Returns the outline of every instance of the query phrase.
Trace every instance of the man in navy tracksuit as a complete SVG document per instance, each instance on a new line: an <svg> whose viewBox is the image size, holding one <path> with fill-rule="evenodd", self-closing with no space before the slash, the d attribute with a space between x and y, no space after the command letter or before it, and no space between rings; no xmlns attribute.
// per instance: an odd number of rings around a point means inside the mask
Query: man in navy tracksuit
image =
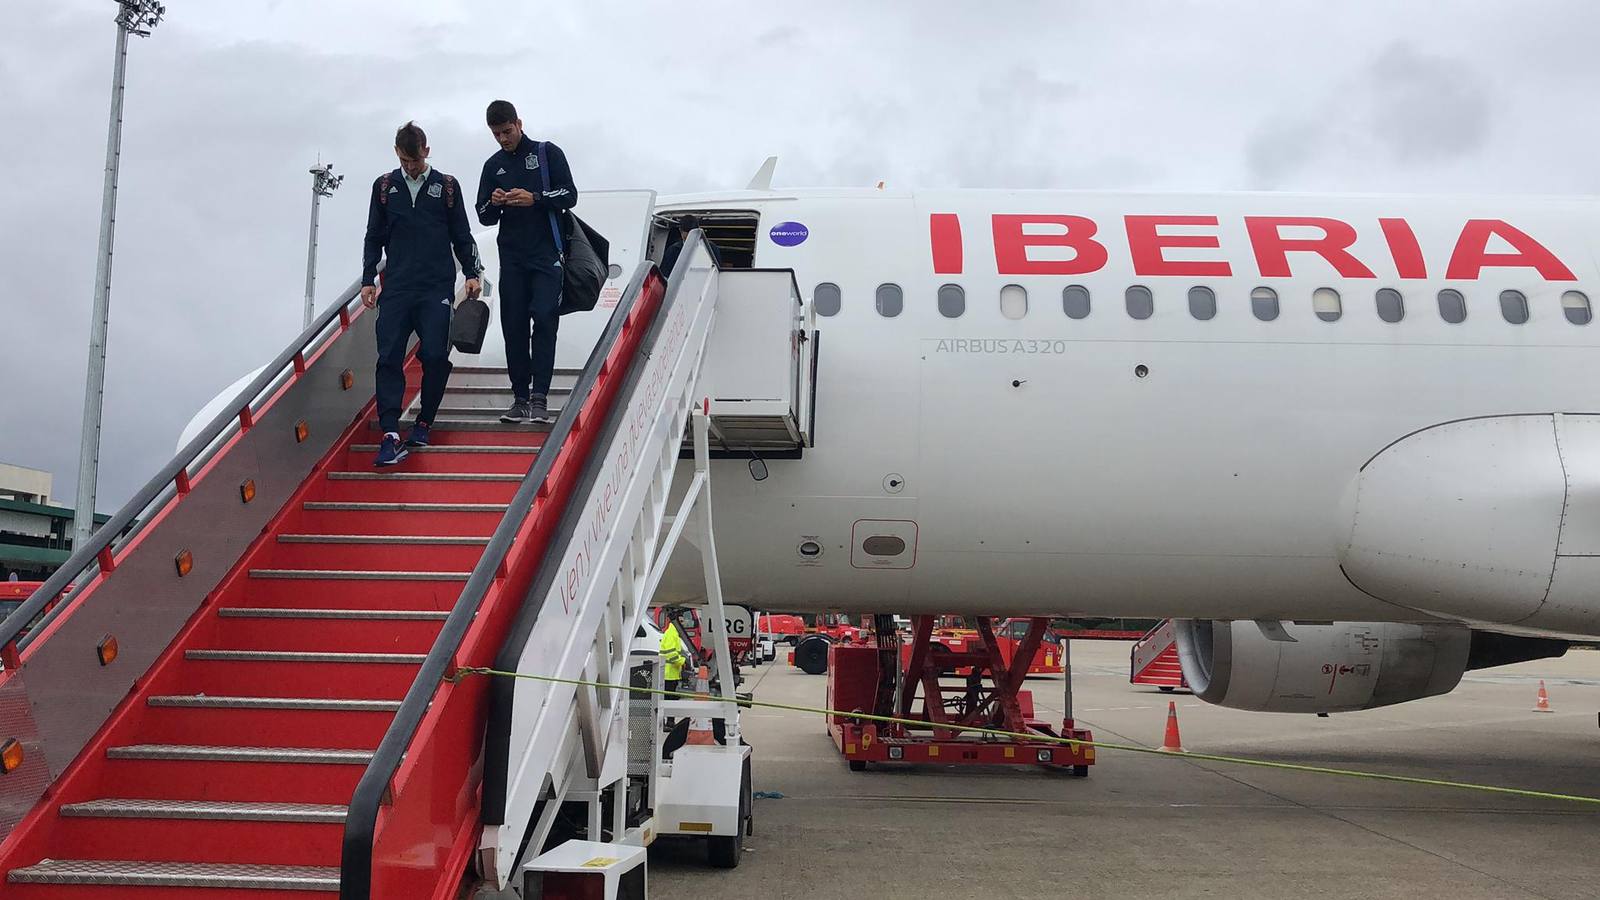
<svg viewBox="0 0 1600 900"><path fill-rule="evenodd" d="M486 160L479 184L476 207L480 222L486 226L499 225L497 241L500 261L500 317L514 402L500 419L505 422L549 422L547 397L554 368L563 272L551 216L564 225L567 211L577 203L577 193L565 155L555 143L544 142L542 164L539 143L526 137L513 104L499 99L490 104L485 118L501 149Z"/></svg>
<svg viewBox="0 0 1600 900"><path fill-rule="evenodd" d="M410 121L396 132L395 151L402 166L374 181L364 244L362 302L369 308L378 307L376 387L377 405L383 436L375 466L395 465L408 455L407 446L425 446L452 367L449 358L449 333L457 260L461 266L469 299L480 293L481 265L457 179L432 169L427 162L429 151L423 130ZM411 333L419 337L418 355L423 367L420 411L404 445L397 434L405 387L404 363ZM376 284L378 263L382 256L388 255L381 290Z"/></svg>

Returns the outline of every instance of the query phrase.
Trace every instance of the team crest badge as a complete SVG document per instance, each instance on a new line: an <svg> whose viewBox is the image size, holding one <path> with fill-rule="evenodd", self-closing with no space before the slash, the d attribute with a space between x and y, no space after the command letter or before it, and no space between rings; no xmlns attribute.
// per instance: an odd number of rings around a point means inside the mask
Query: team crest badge
<svg viewBox="0 0 1600 900"><path fill-rule="evenodd" d="M429 196L436 199L441 197L443 192L443 188L441 184L436 183L429 185L428 190Z"/></svg>
<svg viewBox="0 0 1600 900"><path fill-rule="evenodd" d="M525 168L528 170L536 170L538 167L538 162L537 155L533 153L529 153L525 158Z"/></svg>

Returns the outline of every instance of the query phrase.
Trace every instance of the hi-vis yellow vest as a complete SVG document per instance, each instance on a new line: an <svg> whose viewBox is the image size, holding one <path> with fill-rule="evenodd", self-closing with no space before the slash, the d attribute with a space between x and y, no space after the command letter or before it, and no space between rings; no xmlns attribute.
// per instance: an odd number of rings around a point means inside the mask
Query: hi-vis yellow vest
<svg viewBox="0 0 1600 900"><path fill-rule="evenodd" d="M683 667L687 659L687 655L684 651L681 637L677 626L669 621L663 632L659 645L659 651L665 663L664 678L669 681L681 678Z"/></svg>

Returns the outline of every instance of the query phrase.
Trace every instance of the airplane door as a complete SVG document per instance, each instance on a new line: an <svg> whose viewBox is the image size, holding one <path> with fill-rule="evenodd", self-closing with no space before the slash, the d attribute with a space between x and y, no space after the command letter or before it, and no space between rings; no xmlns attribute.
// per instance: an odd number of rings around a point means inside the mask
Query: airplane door
<svg viewBox="0 0 1600 900"><path fill-rule="evenodd" d="M610 242L608 279L602 290L599 302L594 310L563 316L561 320L556 365L560 367L581 368L585 362L640 261L646 257L656 193L648 190L582 191L574 212Z"/></svg>

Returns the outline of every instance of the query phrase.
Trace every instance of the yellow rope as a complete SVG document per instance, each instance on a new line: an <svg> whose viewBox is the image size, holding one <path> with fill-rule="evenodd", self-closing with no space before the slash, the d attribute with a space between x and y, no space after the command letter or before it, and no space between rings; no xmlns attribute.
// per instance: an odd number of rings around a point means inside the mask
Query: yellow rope
<svg viewBox="0 0 1600 900"><path fill-rule="evenodd" d="M1097 749L1149 754L1167 758L1194 760L1324 775L1379 780L1398 783L1469 790L1528 798L1600 805L1600 797L1595 797L1428 778L1192 752L1172 753L1140 745L1113 743L981 727L939 723L938 728L995 737L1090 747ZM457 670L452 681L467 676L506 677L550 683L638 693L646 693L681 699L706 699L702 694L561 678L498 670L485 667L468 667ZM932 724L925 721L791 704L739 699L713 698L747 707L836 716L856 720L927 728Z"/></svg>

